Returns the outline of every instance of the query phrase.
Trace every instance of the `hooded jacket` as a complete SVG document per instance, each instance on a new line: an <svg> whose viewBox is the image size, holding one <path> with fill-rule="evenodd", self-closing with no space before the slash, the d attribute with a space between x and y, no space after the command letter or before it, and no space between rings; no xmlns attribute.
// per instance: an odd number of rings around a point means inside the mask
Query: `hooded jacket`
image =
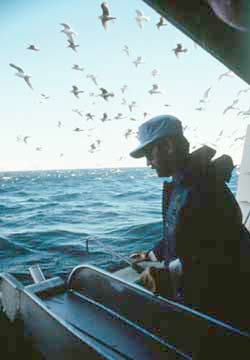
<svg viewBox="0 0 250 360"><path fill-rule="evenodd" d="M154 253L159 261L165 260L166 265L172 260L178 257L187 265L193 262L203 262L203 264L229 264L239 262L240 231L242 220L241 211L233 195L225 183L225 181L229 181L234 166L231 158L225 154L212 162L212 158L215 154L215 150L205 146L191 153L186 166L172 183L164 182L163 191L163 238L153 249Z"/></svg>

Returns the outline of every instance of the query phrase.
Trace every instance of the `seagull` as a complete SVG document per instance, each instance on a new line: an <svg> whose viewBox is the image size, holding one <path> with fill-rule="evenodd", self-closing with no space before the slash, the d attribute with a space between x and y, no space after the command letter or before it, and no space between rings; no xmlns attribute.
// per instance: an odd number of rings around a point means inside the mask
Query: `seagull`
<svg viewBox="0 0 250 360"><path fill-rule="evenodd" d="M204 92L203 97L199 102L200 103L205 103L210 101L206 101L207 97L208 99L209 93L212 87L210 87Z"/></svg>
<svg viewBox="0 0 250 360"><path fill-rule="evenodd" d="M72 109L72 111L79 115L81 117L83 117L83 112L78 109Z"/></svg>
<svg viewBox="0 0 250 360"><path fill-rule="evenodd" d="M136 14L137 14L135 18L136 21L138 25L142 30L143 27L143 22L146 22L150 20L150 18L145 16L143 12L139 10L136 10Z"/></svg>
<svg viewBox="0 0 250 360"><path fill-rule="evenodd" d="M9 65L14 68L18 71L15 75L24 79L28 86L33 90L33 88L30 82L30 78L33 76L24 73L23 69L21 67L17 66L12 63L9 64Z"/></svg>
<svg viewBox="0 0 250 360"><path fill-rule="evenodd" d="M103 2L102 4L101 2L102 14L99 18L100 19L105 30L107 30L107 25L108 21L113 20L114 20L117 18L115 17L110 16L110 13L107 2Z"/></svg>
<svg viewBox="0 0 250 360"><path fill-rule="evenodd" d="M138 58L134 61L133 62L137 68L138 66L139 65L145 63L142 58L142 56L138 56L140 57L136 57Z"/></svg>
<svg viewBox="0 0 250 360"><path fill-rule="evenodd" d="M79 100L79 95L80 93L84 93L84 91L83 90L79 90L77 86L73 85L72 88L73 89L69 92L72 92L76 98L77 97Z"/></svg>
<svg viewBox="0 0 250 360"><path fill-rule="evenodd" d="M238 90L237 97L242 93L245 93L249 91L250 89L250 88L246 88L248 89L244 89L239 91Z"/></svg>
<svg viewBox="0 0 250 360"><path fill-rule="evenodd" d="M240 140L244 140L246 136L247 135L243 135L243 136L235 138L234 141Z"/></svg>
<svg viewBox="0 0 250 360"><path fill-rule="evenodd" d="M38 151L42 151L42 147L36 147L35 150Z"/></svg>
<svg viewBox="0 0 250 360"><path fill-rule="evenodd" d="M76 132L81 132L85 130L78 128L80 127L76 127L76 128L72 130Z"/></svg>
<svg viewBox="0 0 250 360"><path fill-rule="evenodd" d="M93 120L95 116L96 115L94 115L90 113L87 113L85 114L87 122L89 120Z"/></svg>
<svg viewBox="0 0 250 360"><path fill-rule="evenodd" d="M50 98L51 97L43 93L40 94L41 96L42 97L46 100Z"/></svg>
<svg viewBox="0 0 250 360"><path fill-rule="evenodd" d="M83 72L84 70L84 68L79 66L80 65L74 64L72 67L72 69L77 70Z"/></svg>
<svg viewBox="0 0 250 360"><path fill-rule="evenodd" d="M32 44L30 45L25 49L36 51L37 51L41 50L37 47L35 47L37 46Z"/></svg>
<svg viewBox="0 0 250 360"><path fill-rule="evenodd" d="M126 99L124 98L122 98L121 106L122 105L126 105L127 103Z"/></svg>
<svg viewBox="0 0 250 360"><path fill-rule="evenodd" d="M124 117L122 113L118 113L114 118L116 120L125 119L126 118L125 115Z"/></svg>
<svg viewBox="0 0 250 360"><path fill-rule="evenodd" d="M30 136L29 136L25 136L23 139L23 141L26 145L27 143L28 138L30 138Z"/></svg>
<svg viewBox="0 0 250 360"><path fill-rule="evenodd" d="M161 90L160 92L158 85L157 84L153 84L152 87L153 88L148 91L151 95L156 94L163 94Z"/></svg>
<svg viewBox="0 0 250 360"><path fill-rule="evenodd" d="M124 51L127 55L128 57L130 54L129 49L127 45L124 45L124 48L121 50Z"/></svg>
<svg viewBox="0 0 250 360"><path fill-rule="evenodd" d="M79 34L74 31L73 30L70 25L69 25L66 23L60 23L64 28L64 29L60 31L63 32L67 37L69 41L74 42L74 36L76 36Z"/></svg>
<svg viewBox="0 0 250 360"><path fill-rule="evenodd" d="M58 121L57 126L59 128L61 128L62 124L62 122L60 121Z"/></svg>
<svg viewBox="0 0 250 360"><path fill-rule="evenodd" d="M187 52L187 49L186 48L184 49L181 43L177 43L177 44L176 48L172 49L172 52L173 50L177 58L179 58L179 54L182 53Z"/></svg>
<svg viewBox="0 0 250 360"><path fill-rule="evenodd" d="M109 92L104 88L100 88L101 94L98 95L100 96L105 100L107 101L109 97L114 97L114 93L113 92Z"/></svg>
<svg viewBox="0 0 250 360"><path fill-rule="evenodd" d="M239 111L237 114L237 116L241 115L246 116L250 116L250 107L248 110L244 111Z"/></svg>
<svg viewBox="0 0 250 360"><path fill-rule="evenodd" d="M240 109L235 107L235 106L239 101L239 99L237 99L233 101L232 105L228 106L223 112L223 115L230 110L238 110Z"/></svg>
<svg viewBox="0 0 250 360"><path fill-rule="evenodd" d="M165 23L165 19L161 16L159 21L156 25L159 31L162 26L166 26L168 24Z"/></svg>
<svg viewBox="0 0 250 360"><path fill-rule="evenodd" d="M144 112L143 115L144 118L150 115L150 113L146 112Z"/></svg>
<svg viewBox="0 0 250 360"><path fill-rule="evenodd" d="M100 119L102 122L109 121L112 119L108 119L108 115L105 111L103 114L103 117Z"/></svg>
<svg viewBox="0 0 250 360"><path fill-rule="evenodd" d="M159 71L157 69L153 69L151 73L152 76L154 77L158 75L159 75Z"/></svg>
<svg viewBox="0 0 250 360"><path fill-rule="evenodd" d="M96 81L96 76L92 75L94 74L89 74L85 77L88 78L90 78L94 83L97 87L98 86L97 79Z"/></svg>
<svg viewBox="0 0 250 360"><path fill-rule="evenodd" d="M129 128L129 130L128 128L124 135L127 140L128 138L133 132L133 130Z"/></svg>
<svg viewBox="0 0 250 360"><path fill-rule="evenodd" d="M136 101L132 101L128 106L131 113L132 111L135 106L136 108Z"/></svg>
<svg viewBox="0 0 250 360"><path fill-rule="evenodd" d="M196 108L195 109L195 110L200 111L204 111L205 110L204 107L198 107Z"/></svg>
<svg viewBox="0 0 250 360"><path fill-rule="evenodd" d="M224 73L223 73L218 77L218 81L219 81L224 77L232 77L233 75L232 76L232 71L228 71Z"/></svg>
<svg viewBox="0 0 250 360"><path fill-rule="evenodd" d="M64 153L60 153L59 157L63 157L64 155Z"/></svg>
<svg viewBox="0 0 250 360"><path fill-rule="evenodd" d="M67 40L69 44L67 47L71 48L73 51L77 52L76 48L80 46L79 44L75 44L73 40L68 40L70 39Z"/></svg>
<svg viewBox="0 0 250 360"><path fill-rule="evenodd" d="M127 85L123 85L121 89L121 91L124 95L125 90L126 91L128 87Z"/></svg>

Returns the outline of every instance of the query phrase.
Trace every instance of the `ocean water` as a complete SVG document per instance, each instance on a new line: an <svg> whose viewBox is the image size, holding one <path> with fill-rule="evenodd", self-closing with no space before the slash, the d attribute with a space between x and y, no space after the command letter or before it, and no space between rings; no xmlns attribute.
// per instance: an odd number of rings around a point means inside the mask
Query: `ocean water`
<svg viewBox="0 0 250 360"><path fill-rule="evenodd" d="M86 237L95 236L104 243L120 254L126 256L141 249L149 249L153 243L160 239L162 231L161 216L162 179L158 178L153 170L146 168L123 168L121 169L98 169L16 172L0 173L0 272L5 271L12 273L20 279L26 281L29 277L28 267L38 262L47 277L60 275L64 278L69 274L73 267L83 263L99 266L105 269L110 266L115 266L120 260L109 255L101 245L94 242L89 243L89 253L86 252ZM229 185L235 195L237 186L237 174L234 172Z"/></svg>

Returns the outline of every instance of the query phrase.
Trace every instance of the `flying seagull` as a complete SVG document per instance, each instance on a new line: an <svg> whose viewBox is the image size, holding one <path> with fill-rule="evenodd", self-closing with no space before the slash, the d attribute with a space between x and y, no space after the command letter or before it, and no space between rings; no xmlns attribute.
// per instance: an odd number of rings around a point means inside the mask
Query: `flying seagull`
<svg viewBox="0 0 250 360"><path fill-rule="evenodd" d="M153 69L151 73L152 76L154 77L158 75L159 75L159 71L157 69Z"/></svg>
<svg viewBox="0 0 250 360"><path fill-rule="evenodd" d="M25 49L36 51L39 51L40 50L36 45L32 44L30 45Z"/></svg>
<svg viewBox="0 0 250 360"><path fill-rule="evenodd" d="M43 93L40 94L42 98L46 100L50 98L51 97Z"/></svg>
<svg viewBox="0 0 250 360"><path fill-rule="evenodd" d="M127 55L128 57L130 54L129 49L127 45L124 45L124 48L121 50L124 51Z"/></svg>
<svg viewBox="0 0 250 360"><path fill-rule="evenodd" d="M83 90L79 90L77 86L73 85L72 88L73 89L69 92L72 92L76 98L77 97L79 100L79 95L80 93L84 93L84 91Z"/></svg>
<svg viewBox="0 0 250 360"><path fill-rule="evenodd" d="M129 104L128 105L130 112L132 112L133 108L136 107L136 101L133 101Z"/></svg>
<svg viewBox="0 0 250 360"><path fill-rule="evenodd" d="M87 113L85 114L87 122L89 120L93 120L95 116L96 115L94 115L90 113Z"/></svg>
<svg viewBox="0 0 250 360"><path fill-rule="evenodd" d="M101 2L102 14L99 18L100 19L105 30L107 30L107 25L108 21L113 20L114 20L117 18L115 17L110 16L110 13L109 8L107 2L103 2L102 4Z"/></svg>
<svg viewBox="0 0 250 360"><path fill-rule="evenodd" d="M67 39L69 40L67 40L68 42L68 46L66 46L70 48L75 52L77 52L76 48L80 46L79 44L75 44L74 40Z"/></svg>
<svg viewBox="0 0 250 360"><path fill-rule="evenodd" d="M114 97L114 93L113 92L109 92L104 88L100 88L101 94L98 95L100 96L105 100L107 101L109 97Z"/></svg>
<svg viewBox="0 0 250 360"><path fill-rule="evenodd" d="M124 95L125 90L126 91L128 87L127 85L123 85L121 88L121 91Z"/></svg>
<svg viewBox="0 0 250 360"><path fill-rule="evenodd" d="M139 10L136 10L136 15L135 19L138 25L142 30L143 26L143 23L149 21L150 19L150 18L145 16L143 12Z"/></svg>
<svg viewBox="0 0 250 360"><path fill-rule="evenodd" d="M108 114L105 112L104 111L102 118L100 119L102 122L109 121L112 119L108 119Z"/></svg>
<svg viewBox="0 0 250 360"><path fill-rule="evenodd" d="M74 64L72 67L72 69L80 71L82 71L83 73L84 69L85 68L78 66L80 65Z"/></svg>
<svg viewBox="0 0 250 360"><path fill-rule="evenodd" d="M223 112L223 115L230 110L238 110L240 109L235 107L235 106L239 101L239 99L235 99L237 100L234 100L232 104L226 108Z"/></svg>
<svg viewBox="0 0 250 360"><path fill-rule="evenodd" d="M30 138L30 136L24 136L23 141L26 145L27 143L28 138Z"/></svg>
<svg viewBox="0 0 250 360"><path fill-rule="evenodd" d="M149 93L149 94L153 95L154 94L163 94L161 90L160 92L158 85L157 84L153 84L152 87L153 88L148 91Z"/></svg>
<svg viewBox="0 0 250 360"><path fill-rule="evenodd" d="M173 50L177 58L179 58L179 54L182 53L188 52L187 51L186 47L185 49L184 49L181 43L177 43L177 44L176 48L172 49L172 52Z"/></svg>
<svg viewBox="0 0 250 360"><path fill-rule="evenodd" d="M232 77L232 71L228 71L224 73L223 73L218 77L218 81L219 81L224 77Z"/></svg>
<svg viewBox="0 0 250 360"><path fill-rule="evenodd" d="M212 87L210 87L204 92L203 97L200 101L199 99L199 103L205 103L210 101L207 101L208 95L209 97L209 92L211 91Z"/></svg>
<svg viewBox="0 0 250 360"><path fill-rule="evenodd" d="M239 91L238 90L237 97L242 93L245 93L249 91L250 89L250 88L246 88L248 89L244 89Z"/></svg>
<svg viewBox="0 0 250 360"><path fill-rule="evenodd" d="M74 36L76 36L79 34L74 31L73 30L70 25L69 25L66 23L61 23L59 24L63 26L63 30L60 31L63 32L67 37L69 41L74 42Z"/></svg>
<svg viewBox="0 0 250 360"><path fill-rule="evenodd" d="M135 61L132 62L134 63L137 68L138 66L139 65L144 64L144 62L142 58L142 56L138 56Z"/></svg>
<svg viewBox="0 0 250 360"><path fill-rule="evenodd" d="M25 74L22 68L11 63L9 65L18 71L15 75L19 77L24 79L27 85L33 90L33 88L30 82L30 78L33 76L26 74Z"/></svg>
<svg viewBox="0 0 250 360"><path fill-rule="evenodd" d="M79 115L81 117L83 117L83 112L78 109L72 109L72 111Z"/></svg>
<svg viewBox="0 0 250 360"><path fill-rule="evenodd" d="M166 26L168 24L165 23L165 19L161 16L159 21L156 25L159 31L162 26Z"/></svg>
<svg viewBox="0 0 250 360"><path fill-rule="evenodd" d="M85 130L78 128L80 127L76 127L76 128L72 130L76 132L81 132Z"/></svg>
<svg viewBox="0 0 250 360"><path fill-rule="evenodd" d="M95 76L92 74L88 74L86 77L86 78L90 78L97 87L98 85L97 81L96 76Z"/></svg>

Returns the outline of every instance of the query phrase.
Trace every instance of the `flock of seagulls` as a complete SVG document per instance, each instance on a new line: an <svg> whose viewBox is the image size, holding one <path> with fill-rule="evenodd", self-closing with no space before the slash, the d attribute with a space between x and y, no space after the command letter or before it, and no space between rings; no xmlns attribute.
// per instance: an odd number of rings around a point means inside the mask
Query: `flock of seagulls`
<svg viewBox="0 0 250 360"><path fill-rule="evenodd" d="M105 111L99 119L102 123L110 121L118 121L126 119L134 122L140 120L133 113L138 106L136 100L128 101L124 95L130 90L128 84L123 84L120 89L122 95L121 104L128 109L129 113L119 112L112 117ZM117 94L100 85L96 75L89 73L85 76L98 88L99 92L93 91L87 94L94 99L96 97L102 98L105 102L109 102L112 98L117 97ZM60 23L61 28L60 32L66 37L67 47L76 52L80 45L76 41L78 34L68 23ZM222 111L222 115L226 114L230 111L238 111L236 116L250 117L250 108L242 111L238 106L240 95L249 92L250 88L245 88L238 91L236 99ZM105 31L108 31L109 24L117 22L117 17L112 15L106 1L100 4L102 12L99 18ZM164 96L165 92L160 87L155 80L160 76L160 72L156 67L151 71L151 75L154 81L151 87L147 92L152 96ZM32 75L24 72L23 68L12 63L9 63L10 67L16 70L15 76L23 79L28 87L32 90L34 89L31 83ZM206 105L210 102L210 96L213 91L211 85L204 93L200 99L198 105L195 109L197 111L206 111ZM150 18L144 14L141 10L135 10L136 15L134 19L139 28L143 29L146 23L150 22ZM90 112L85 113L77 107L71 110L77 115L87 121L94 121L98 117ZM178 60L180 55L188 52L188 49L183 47L182 43L178 43L172 50ZM81 95L87 92L73 84L70 92L77 100L81 100ZM95 139L90 145L89 152L93 153L100 150L102 142L101 139ZM142 56L138 56L130 62L138 69L142 65L146 63ZM16 141L28 145L30 141L31 136L27 135L23 136L19 135ZM228 71L220 74L217 80L219 83L224 78L234 77L232 71ZM121 50L127 58L131 58L132 51L126 43ZM132 136L137 136L137 132L128 127L124 134L125 140ZM158 30L168 25L165 20L161 15L159 21L155 24ZM80 73L84 73L86 69L75 62L71 69ZM85 132L89 136L93 129L88 129L76 127L72 130L77 133ZM30 51L39 52L40 48L34 44L30 44L26 49ZM49 95L43 93L39 94L44 101L50 99ZM219 134L215 142L216 144L220 140L223 134L223 129ZM144 111L141 118L147 118L151 113ZM35 151L43 151L43 146L36 146ZM63 127L62 121L58 121L56 126L59 128ZM239 135L234 141L239 141L245 138ZM168 107L172 104L165 103L163 107ZM61 158L64 153L60 153ZM92 105L96 104L93 101Z"/></svg>

